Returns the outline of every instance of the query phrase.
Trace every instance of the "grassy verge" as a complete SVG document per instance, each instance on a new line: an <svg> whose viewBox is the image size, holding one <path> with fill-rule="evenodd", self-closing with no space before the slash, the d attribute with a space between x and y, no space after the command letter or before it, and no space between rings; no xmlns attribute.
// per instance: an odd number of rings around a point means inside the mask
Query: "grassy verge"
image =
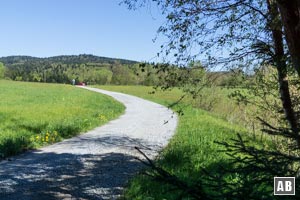
<svg viewBox="0 0 300 200"><path fill-rule="evenodd" d="M105 123L110 120L120 115L125 109L123 105L109 97L96 93L77 88L67 85L32 83L16 82L0 80L0 134L0 158L17 154L25 150L39 147L59 141L65 138L68 138L87 130Z"/></svg>
<svg viewBox="0 0 300 200"><path fill-rule="evenodd" d="M202 167L208 169L212 173L218 170L218 165L225 165L228 158L225 153L219 152L222 147L214 143L214 141L227 141L232 138L236 137L236 133L242 133L246 132L243 127L232 124L220 117L187 104L187 102L183 102L174 107L174 109L182 109L184 114L179 117L179 124L175 135L157 160L156 162L165 169L175 174L182 179L188 182L193 182L201 179L199 174ZM159 199L178 199L178 193L172 191L170 187L153 181L148 177L144 175L139 175L131 181L125 193L125 199ZM166 105L167 105L179 99L182 94L179 90L176 90L164 92L157 92L153 95L148 93L154 90L150 87L134 86L101 86L100 88L113 91L117 91L134 95Z"/></svg>
<svg viewBox="0 0 300 200"><path fill-rule="evenodd" d="M179 107L187 104L191 105L196 108L207 111L212 115L225 120L231 124L238 124L241 126L245 127L249 130L253 130L253 115L254 109L251 105L246 106L242 104L238 105L233 100L228 97L235 89L224 88L218 87L212 87L210 88L203 88L200 92L198 98L194 99L188 96L183 99ZM174 89L171 91L155 91L154 95L151 93L154 91L153 87L139 86L102 86L109 90L117 90L121 92L128 93L145 98L149 100L157 102L164 105L169 105L175 102L183 95L182 91L178 89Z"/></svg>

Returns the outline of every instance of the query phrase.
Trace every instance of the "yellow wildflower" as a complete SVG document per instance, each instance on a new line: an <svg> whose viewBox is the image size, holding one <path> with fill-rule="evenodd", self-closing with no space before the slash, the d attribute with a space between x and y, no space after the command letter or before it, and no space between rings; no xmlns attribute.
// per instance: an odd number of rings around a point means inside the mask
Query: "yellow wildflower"
<svg viewBox="0 0 300 200"><path fill-rule="evenodd" d="M99 119L105 121L108 119L103 115L99 114Z"/></svg>

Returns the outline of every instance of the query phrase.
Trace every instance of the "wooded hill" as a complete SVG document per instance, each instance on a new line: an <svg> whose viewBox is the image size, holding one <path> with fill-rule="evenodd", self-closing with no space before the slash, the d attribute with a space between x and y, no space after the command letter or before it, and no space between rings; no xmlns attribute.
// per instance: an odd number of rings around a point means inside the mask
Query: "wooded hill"
<svg viewBox="0 0 300 200"><path fill-rule="evenodd" d="M179 68L175 66L162 64L139 63L131 60L101 57L85 54L80 55L59 56L44 58L40 58L28 56L16 56L0 57L0 63L4 64L4 70L0 70L0 77L12 80L21 81L59 83L63 83L70 84L74 78L76 83L83 82L90 84L99 84L103 85L107 84L122 85L163 85L184 86L189 80L193 78L202 82L208 80L215 85L222 86L241 87L245 82L245 75L241 72L228 72L205 72L204 68L195 64L191 64L185 68ZM182 81L173 81L177 79ZM169 78L166 78L167 74Z"/></svg>
<svg viewBox="0 0 300 200"><path fill-rule="evenodd" d="M49 57L43 58L28 56L14 56L0 57L0 61L5 64L15 64L27 62L49 62L53 63L72 64L81 64L89 62L96 63L107 63L112 64L116 63L125 64L134 64L138 62L136 61L114 58L102 57L89 54L81 54L79 55L66 55Z"/></svg>
<svg viewBox="0 0 300 200"><path fill-rule="evenodd" d="M132 84L136 83L140 84L145 80L138 80L136 75L138 68L138 62L130 60L95 56L93 55L83 54L81 55L59 56L44 58L40 58L28 56L15 56L1 57L0 60L5 66L5 71L4 76L8 79L20 81L45 82L60 83L70 83L72 79L76 79L77 82L86 82L92 84L127 84Z"/></svg>

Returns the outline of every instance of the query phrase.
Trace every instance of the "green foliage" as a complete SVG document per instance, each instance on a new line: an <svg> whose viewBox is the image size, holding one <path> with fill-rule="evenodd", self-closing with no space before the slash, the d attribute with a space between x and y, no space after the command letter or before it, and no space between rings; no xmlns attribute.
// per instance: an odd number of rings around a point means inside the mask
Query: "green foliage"
<svg viewBox="0 0 300 200"><path fill-rule="evenodd" d="M136 76L137 81L136 79L138 85L144 85L149 86L160 85L162 81L160 78L160 74L158 74L156 69L154 68L154 64L144 63L140 63L142 64L136 64L132 66L131 67L131 68Z"/></svg>
<svg viewBox="0 0 300 200"><path fill-rule="evenodd" d="M137 82L136 77L133 72L133 71L129 69L130 68L126 66L116 65L112 67L112 72L113 74L111 82L116 85L129 85L136 84Z"/></svg>
<svg viewBox="0 0 300 200"><path fill-rule="evenodd" d="M104 85L109 84L111 83L113 75L113 71L112 73L110 70L103 68L105 69L100 69L96 71L95 76L95 83Z"/></svg>
<svg viewBox="0 0 300 200"><path fill-rule="evenodd" d="M5 68L3 64L3 63L0 62L0 79L3 79L4 77L5 72Z"/></svg>
<svg viewBox="0 0 300 200"><path fill-rule="evenodd" d="M6 64L7 68L5 75L8 79L19 81L41 82L56 83L70 83L74 78L77 84L79 82L84 82L88 84L99 84L134 85L138 84L143 85L161 85L165 72L157 73L154 64L145 63L142 68L138 62L118 59L100 57L89 55L80 55L78 56L61 56L46 58L37 58L25 56L13 56L0 58L0 61L2 61Z"/></svg>
<svg viewBox="0 0 300 200"><path fill-rule="evenodd" d="M122 67L128 68L128 65L132 65L138 62L128 60L100 57L89 55L85 55L73 56L60 56L45 58L38 58L26 56L14 56L4 57L0 58L0 59L7 67L6 77L13 80L22 81L40 82L59 83L70 83L72 79L76 79L78 83L79 82L85 82L89 84L110 84L113 75L111 69L113 66L118 65ZM129 75L124 79L130 80L132 77L132 72L123 75Z"/></svg>
<svg viewBox="0 0 300 200"><path fill-rule="evenodd" d="M0 58L6 64L7 68L5 75L8 79L19 81L41 82L60 83L71 83L71 80L75 79L77 83L80 82L84 82L88 84L100 84L104 85L108 84L123 85L134 85L161 86L164 88L171 86L190 88L195 88L192 85L200 86L209 81L216 85L240 87L244 81L244 79L239 78L239 81L235 81L236 77L243 77L241 72L241 76L236 76L236 74L227 72L220 72L221 74L226 76L227 78L219 83L214 79L211 72L206 72L206 71L199 61L190 62L188 66L179 68L177 66L165 64L143 63L139 63L132 61L105 58L88 55L80 55L78 56L62 56L46 58L38 58L22 56L18 56L4 57Z"/></svg>
<svg viewBox="0 0 300 200"><path fill-rule="evenodd" d="M242 104L254 107L257 109L252 109L252 117L259 117L262 119L268 120L270 124L277 127L280 123L286 123L281 120L284 118L284 114L277 111L281 109L281 104L280 97L278 93L279 87L277 80L277 72L275 68L271 66L264 66L256 71L255 75L248 86L247 90L237 90L233 91L230 95L238 104L242 105Z"/></svg>
<svg viewBox="0 0 300 200"><path fill-rule="evenodd" d="M1 80L0 83L0 123L0 151L1 157L11 156L28 149L34 148L53 143L65 138L69 138L82 132L103 124L112 119L120 115L124 110L124 106L109 97L96 93L80 89L75 87L63 85L35 83L30 83L7 81Z"/></svg>

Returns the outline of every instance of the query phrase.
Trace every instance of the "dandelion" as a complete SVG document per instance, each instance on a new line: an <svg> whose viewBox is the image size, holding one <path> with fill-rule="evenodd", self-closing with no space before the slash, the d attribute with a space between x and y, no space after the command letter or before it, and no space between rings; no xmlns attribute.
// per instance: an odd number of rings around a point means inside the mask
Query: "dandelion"
<svg viewBox="0 0 300 200"><path fill-rule="evenodd" d="M99 114L99 116L98 116L101 121L106 121L108 119L103 115Z"/></svg>

